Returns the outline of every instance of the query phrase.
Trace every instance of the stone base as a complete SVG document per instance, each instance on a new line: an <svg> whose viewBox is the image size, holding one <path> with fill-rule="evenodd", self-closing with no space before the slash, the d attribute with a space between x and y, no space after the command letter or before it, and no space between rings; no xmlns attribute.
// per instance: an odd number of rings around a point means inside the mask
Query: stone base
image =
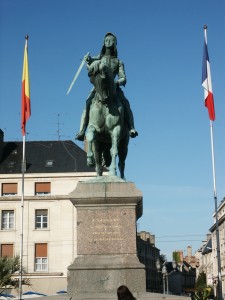
<svg viewBox="0 0 225 300"><path fill-rule="evenodd" d="M142 292L146 290L145 281L145 273L144 266L139 261L136 255L86 255L82 256L78 256L72 265L68 267L68 284L67 291L69 295L73 295L73 299L81 299L82 294L93 293L106 294L111 293L115 294L119 286L123 284L133 288L131 289Z"/></svg>
<svg viewBox="0 0 225 300"><path fill-rule="evenodd" d="M120 285L127 285L132 291L139 292L146 292L146 286L145 266L139 262L137 255L136 242L136 221L142 214L142 195L133 183L124 181L120 179L107 177L102 177L93 181L79 182L75 190L69 196L71 201L77 210L77 255L73 264L68 267L68 285L67 290L68 294L73 300L88 299L93 299L94 294L102 295L101 299L107 299L109 294L116 295L117 289Z"/></svg>

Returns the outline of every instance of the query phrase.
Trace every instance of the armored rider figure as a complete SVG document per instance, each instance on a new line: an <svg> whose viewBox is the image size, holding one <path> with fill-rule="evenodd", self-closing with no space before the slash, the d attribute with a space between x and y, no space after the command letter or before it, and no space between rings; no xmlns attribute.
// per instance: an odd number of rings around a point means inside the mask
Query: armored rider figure
<svg viewBox="0 0 225 300"><path fill-rule="evenodd" d="M125 121L126 121L128 126L131 138L134 138L139 135L134 126L134 119L132 111L129 102L125 96L120 86L125 86L126 82L126 76L123 62L117 58L118 54L117 53L117 40L115 35L111 33L107 33L104 38L104 43L101 51L99 55L95 57L92 57L88 55L84 57L88 68L92 63L92 66L99 63L105 65L110 68L113 74L115 80L116 88L116 94L118 97L124 108ZM82 141L84 140L85 132L88 125L89 119L89 113L91 104L96 92L94 87L86 100L86 106L83 111L81 119L80 132L76 135L75 139Z"/></svg>

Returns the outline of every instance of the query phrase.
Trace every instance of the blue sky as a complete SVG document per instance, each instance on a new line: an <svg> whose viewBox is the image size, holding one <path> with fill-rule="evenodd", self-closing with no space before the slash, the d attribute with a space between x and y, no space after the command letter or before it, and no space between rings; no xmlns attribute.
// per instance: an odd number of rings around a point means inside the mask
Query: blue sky
<svg viewBox="0 0 225 300"><path fill-rule="evenodd" d="M208 24L208 46L211 68L216 114L214 125L214 138L218 205L225 195L224 171L225 163L225 90L224 86L225 70L225 2L221 0L142 0L138 1L122 0L107 1L37 0L0 0L0 127L5 133L5 141L22 140L20 125L21 82L25 35L29 34L29 61L32 115L27 124L27 140L46 140L69 139L74 141L74 137L79 128L80 116L91 87L85 67L82 71L70 94L66 96L67 90L80 63L83 56L89 51L91 55L99 54L105 33L112 32L118 37L118 56L124 62L127 78L127 84L124 91L131 104L139 137L130 140L129 152L126 164L126 178L136 184L143 194L144 212L139 222L139 230L146 230L156 235L156 246L170 259L173 250L185 250L189 244L196 251L213 223L212 213L214 209L212 167L209 120L207 110L204 106L204 99L201 78L203 42L203 25ZM78 142L79 147L83 147L82 143Z"/></svg>

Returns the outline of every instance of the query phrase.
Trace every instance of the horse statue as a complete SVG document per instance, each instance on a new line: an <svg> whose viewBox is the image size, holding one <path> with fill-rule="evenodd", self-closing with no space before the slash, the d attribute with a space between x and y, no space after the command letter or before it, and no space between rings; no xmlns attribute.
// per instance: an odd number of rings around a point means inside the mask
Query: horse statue
<svg viewBox="0 0 225 300"><path fill-rule="evenodd" d="M103 172L104 166L108 168L109 171L108 176L117 176L117 171L116 160L118 156L118 166L120 173L120 177L124 179L125 162L128 151L129 135L129 131L124 118L124 109L116 93L116 85L114 81L114 77L110 68L105 65L100 61L95 61L89 66L89 70L88 74L91 82L94 86L96 91L89 112L89 121L86 133L87 147L88 145L87 156L87 165L91 167L95 166L97 176L102 176Z"/></svg>

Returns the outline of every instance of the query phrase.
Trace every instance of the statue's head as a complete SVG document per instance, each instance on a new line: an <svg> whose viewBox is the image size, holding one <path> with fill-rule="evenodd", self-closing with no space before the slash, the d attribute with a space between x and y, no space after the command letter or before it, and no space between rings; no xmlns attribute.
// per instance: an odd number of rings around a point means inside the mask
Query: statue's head
<svg viewBox="0 0 225 300"><path fill-rule="evenodd" d="M109 32L107 33L106 34L104 38L104 43L100 54L103 55L105 54L107 46L108 44L111 48L112 46L112 53L113 51L112 55L116 57L117 57L117 39L115 35L113 33Z"/></svg>
<svg viewBox="0 0 225 300"><path fill-rule="evenodd" d="M114 41L114 44L117 45L117 39L115 35L113 33L109 32L107 33L106 34L104 38L104 43L106 41L107 37L111 37Z"/></svg>

